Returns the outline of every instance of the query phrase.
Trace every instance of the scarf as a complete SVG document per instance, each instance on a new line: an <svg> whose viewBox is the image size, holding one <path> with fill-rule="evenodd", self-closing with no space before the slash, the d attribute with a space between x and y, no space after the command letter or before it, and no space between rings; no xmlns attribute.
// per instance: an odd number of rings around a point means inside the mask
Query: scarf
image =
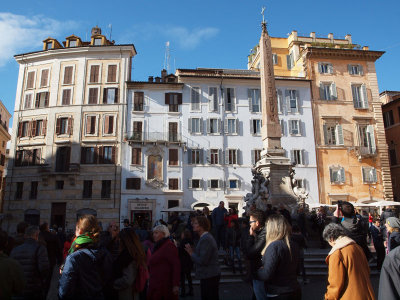
<svg viewBox="0 0 400 300"><path fill-rule="evenodd" d="M159 249L159 247L160 249L162 245L170 239L167 237L165 238L164 238L155 243L153 250L153 253Z"/></svg>
<svg viewBox="0 0 400 300"><path fill-rule="evenodd" d="M87 232L75 238L68 252L68 254L71 254L76 251L82 248L91 248L89 247L93 246L94 242L92 234L89 232Z"/></svg>

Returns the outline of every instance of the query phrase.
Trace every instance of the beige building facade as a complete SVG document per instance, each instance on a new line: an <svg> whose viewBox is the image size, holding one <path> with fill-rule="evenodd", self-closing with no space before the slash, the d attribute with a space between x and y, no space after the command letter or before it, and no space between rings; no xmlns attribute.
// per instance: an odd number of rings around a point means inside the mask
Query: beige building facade
<svg viewBox="0 0 400 300"><path fill-rule="evenodd" d="M15 55L15 58L20 65L13 125L14 131L12 137L7 175L4 209L7 215L5 228L13 232L17 223L24 220L32 224L47 222L52 226L73 229L78 216L87 213L96 215L103 224L113 221L119 222L120 177L121 169L120 163L123 119L125 114L125 81L130 81L131 59L137 53L133 45L117 45L107 40L96 26L92 31L91 42L82 42L79 37L69 36L62 44L51 38L43 40L43 51Z"/></svg>
<svg viewBox="0 0 400 300"><path fill-rule="evenodd" d="M7 163L7 154L6 156L7 142L11 140L11 136L9 133L9 122L11 115L6 108L0 100L0 215L3 211L4 191L4 180L5 170Z"/></svg>

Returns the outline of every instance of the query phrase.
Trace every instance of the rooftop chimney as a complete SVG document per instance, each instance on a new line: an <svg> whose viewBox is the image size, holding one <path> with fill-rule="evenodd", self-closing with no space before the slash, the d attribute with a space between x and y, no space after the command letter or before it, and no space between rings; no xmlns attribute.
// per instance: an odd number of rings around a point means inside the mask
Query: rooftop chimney
<svg viewBox="0 0 400 300"><path fill-rule="evenodd" d="M161 78L157 76L156 78L155 76L155 81L156 83L160 83L161 82Z"/></svg>
<svg viewBox="0 0 400 300"><path fill-rule="evenodd" d="M148 78L148 82L153 82L153 76L149 76Z"/></svg>
<svg viewBox="0 0 400 300"><path fill-rule="evenodd" d="M162 82L165 82L165 79L167 75L167 70L163 69L162 68L161 73Z"/></svg>

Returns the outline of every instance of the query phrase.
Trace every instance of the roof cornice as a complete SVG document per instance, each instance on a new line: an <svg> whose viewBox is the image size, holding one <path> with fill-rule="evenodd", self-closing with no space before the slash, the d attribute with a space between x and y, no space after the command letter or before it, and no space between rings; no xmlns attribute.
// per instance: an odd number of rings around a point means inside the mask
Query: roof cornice
<svg viewBox="0 0 400 300"><path fill-rule="evenodd" d="M318 58L335 57L341 59L358 60L362 60L375 61L381 57L385 52L383 51L362 50L346 49L328 48L318 47L308 47L303 50L306 54L308 58Z"/></svg>

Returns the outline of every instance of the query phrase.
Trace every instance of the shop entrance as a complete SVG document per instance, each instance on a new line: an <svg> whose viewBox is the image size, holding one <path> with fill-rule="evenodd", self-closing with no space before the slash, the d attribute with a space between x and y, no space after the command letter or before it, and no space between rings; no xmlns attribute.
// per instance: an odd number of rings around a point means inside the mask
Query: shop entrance
<svg viewBox="0 0 400 300"><path fill-rule="evenodd" d="M137 211L131 211L131 223L137 226L141 229L148 230L150 230L152 225L152 211L150 210L139 210L141 211L135 210Z"/></svg>
<svg viewBox="0 0 400 300"><path fill-rule="evenodd" d="M65 227L66 207L66 203L52 203L51 212L51 217L50 224L53 228L54 224L57 228L62 228L64 231Z"/></svg>

